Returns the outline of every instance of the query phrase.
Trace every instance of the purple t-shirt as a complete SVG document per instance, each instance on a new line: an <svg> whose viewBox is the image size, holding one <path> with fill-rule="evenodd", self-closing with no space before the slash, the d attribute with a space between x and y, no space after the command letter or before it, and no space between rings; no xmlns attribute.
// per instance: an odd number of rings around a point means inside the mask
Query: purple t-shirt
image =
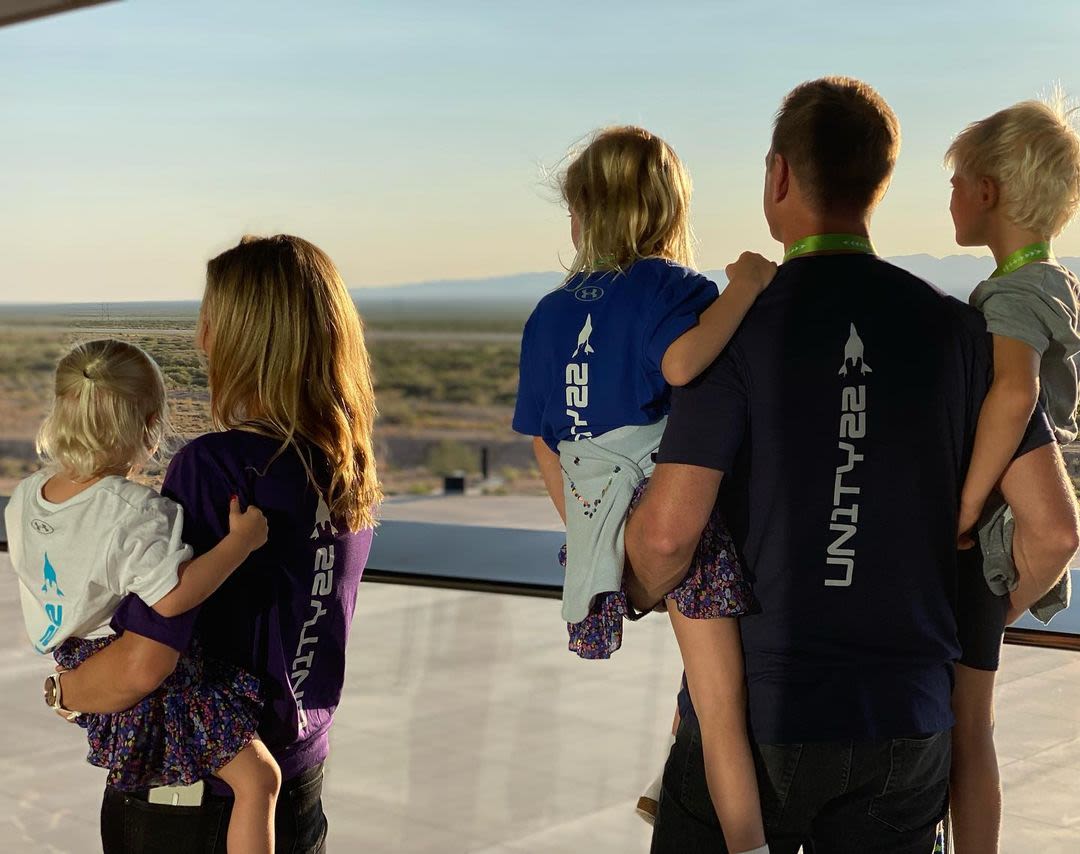
<svg viewBox="0 0 1080 854"><path fill-rule="evenodd" d="M171 619L162 618L135 596L125 599L112 622L116 630L128 629L183 652L194 635L200 641L205 655L242 667L261 679L265 705L258 730L288 780L324 760L328 751L328 732L342 692L345 673L345 652L359 584L372 542L372 530L351 533L331 520L325 503L312 485L300 453L291 446L278 455L280 441L246 431L234 430L200 436L177 453L170 464L161 492L185 508L184 539L199 555L214 547L227 533L230 495L238 495L242 508L254 503L267 516L270 538L200 608ZM325 483L326 461L319 450L310 450L307 463L317 479Z"/></svg>

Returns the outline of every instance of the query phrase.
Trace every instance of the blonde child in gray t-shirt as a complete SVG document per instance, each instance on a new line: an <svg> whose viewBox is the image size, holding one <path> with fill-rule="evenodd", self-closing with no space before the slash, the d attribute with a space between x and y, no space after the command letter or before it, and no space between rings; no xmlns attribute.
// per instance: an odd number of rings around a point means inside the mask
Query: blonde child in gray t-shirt
<svg viewBox="0 0 1080 854"><path fill-rule="evenodd" d="M961 548L972 546L971 532L977 529L987 581L995 594L1012 596L1001 606L1007 623L1019 617L1017 602L1045 622L1068 604L1068 571L1050 592L1034 587L1038 583L1017 568L1012 557L1011 515L996 487L1017 449L1040 400L1060 444L1077 438L1076 410L1078 401L1076 355L1079 351L1080 279L1056 262L1049 243L1075 214L1080 198L1080 137L1070 124L1060 96L1055 106L1035 101L1022 102L966 127L951 144L945 160L954 170L950 208L960 246L988 246L998 267L971 295L971 304L983 312L994 343L994 378L980 413L973 453L961 498L959 536ZM956 854L998 851L1000 829L1001 793L993 735L994 671L957 664L953 702L957 721L953 736L951 812ZM985 627L1000 634L1004 624L998 613L996 625Z"/></svg>
<svg viewBox="0 0 1080 854"><path fill-rule="evenodd" d="M963 130L946 154L954 169L951 209L959 245L988 245L998 265L994 273L971 293L971 304L983 312L994 341L994 378L980 415L974 450L961 497L959 532L962 544L977 525L987 565L985 574L997 594L1019 591L1012 600L1025 601L1029 580L1015 570L1009 553L988 523L993 520L999 533L1009 516L994 491L1023 436L1037 401L1041 402L1060 444L1077 438L1076 410L1078 401L1076 355L1080 350L1080 280L1055 260L1049 242L1072 217L1080 200L1080 139L1061 110L1033 101L1017 104ZM1039 599L1032 612L1044 622L1068 604L1061 589L1056 599Z"/></svg>

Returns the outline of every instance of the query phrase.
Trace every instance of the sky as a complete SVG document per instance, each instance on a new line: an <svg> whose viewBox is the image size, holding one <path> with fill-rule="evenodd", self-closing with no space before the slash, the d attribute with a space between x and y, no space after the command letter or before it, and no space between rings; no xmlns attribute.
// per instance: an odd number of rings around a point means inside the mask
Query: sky
<svg viewBox="0 0 1080 854"><path fill-rule="evenodd" d="M318 244L334 258L351 287L553 270L572 255L567 216L545 176L590 131L612 123L638 123L668 139L685 162L694 181L693 217L701 269L721 268L745 248L777 256L761 215L762 179L773 114L784 94L802 80L837 73L865 78L885 96L901 119L904 143L891 189L874 221L875 240L882 255L958 253L947 210L949 187L942 154L963 124L1060 85L1080 96L1080 2L848 2L532 2L280 0L124 0L0 29L0 203L0 301L104 301L199 298L207 259L249 233L294 232ZM1080 255L1080 224L1073 223L1056 241L1059 255Z"/></svg>

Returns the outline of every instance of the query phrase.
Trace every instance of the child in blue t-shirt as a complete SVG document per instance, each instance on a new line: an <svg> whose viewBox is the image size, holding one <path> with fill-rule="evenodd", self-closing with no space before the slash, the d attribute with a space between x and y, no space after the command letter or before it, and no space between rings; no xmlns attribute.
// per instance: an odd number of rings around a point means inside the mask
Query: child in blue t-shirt
<svg viewBox="0 0 1080 854"><path fill-rule="evenodd" d="M689 176L670 146L640 127L618 127L602 130L569 166L560 186L569 211L576 255L563 286L542 299L525 325L514 430L534 437L534 451L550 496L567 525L563 614L568 624L571 650L586 658L606 658L621 645L622 620L631 613L622 582L624 524L651 474L668 410L671 386L689 383L720 354L757 297L772 279L777 266L749 252L728 269L730 284L718 298L715 284L692 270ZM683 656L690 695L715 696L703 686L729 685L722 708L695 707L701 721L707 777L714 805L731 852L766 851L755 773L745 728L745 688L737 622L723 618L748 614L753 602L723 520L715 514L704 531L686 580L664 598Z"/></svg>

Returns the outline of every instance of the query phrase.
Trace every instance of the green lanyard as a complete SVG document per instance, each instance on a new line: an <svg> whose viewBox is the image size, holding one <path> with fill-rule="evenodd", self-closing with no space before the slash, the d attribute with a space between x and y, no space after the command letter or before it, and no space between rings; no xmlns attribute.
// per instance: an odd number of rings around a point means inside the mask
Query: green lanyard
<svg viewBox="0 0 1080 854"><path fill-rule="evenodd" d="M999 265L990 278L994 278L1013 273L1029 263L1040 261L1052 260L1053 256L1049 242L1042 241L1031 244L1012 253Z"/></svg>
<svg viewBox="0 0 1080 854"><path fill-rule="evenodd" d="M835 234L812 235L797 241L790 246L783 256L785 262L797 257L811 253L827 251L839 251L869 254L876 254L873 244L868 237L843 233Z"/></svg>

